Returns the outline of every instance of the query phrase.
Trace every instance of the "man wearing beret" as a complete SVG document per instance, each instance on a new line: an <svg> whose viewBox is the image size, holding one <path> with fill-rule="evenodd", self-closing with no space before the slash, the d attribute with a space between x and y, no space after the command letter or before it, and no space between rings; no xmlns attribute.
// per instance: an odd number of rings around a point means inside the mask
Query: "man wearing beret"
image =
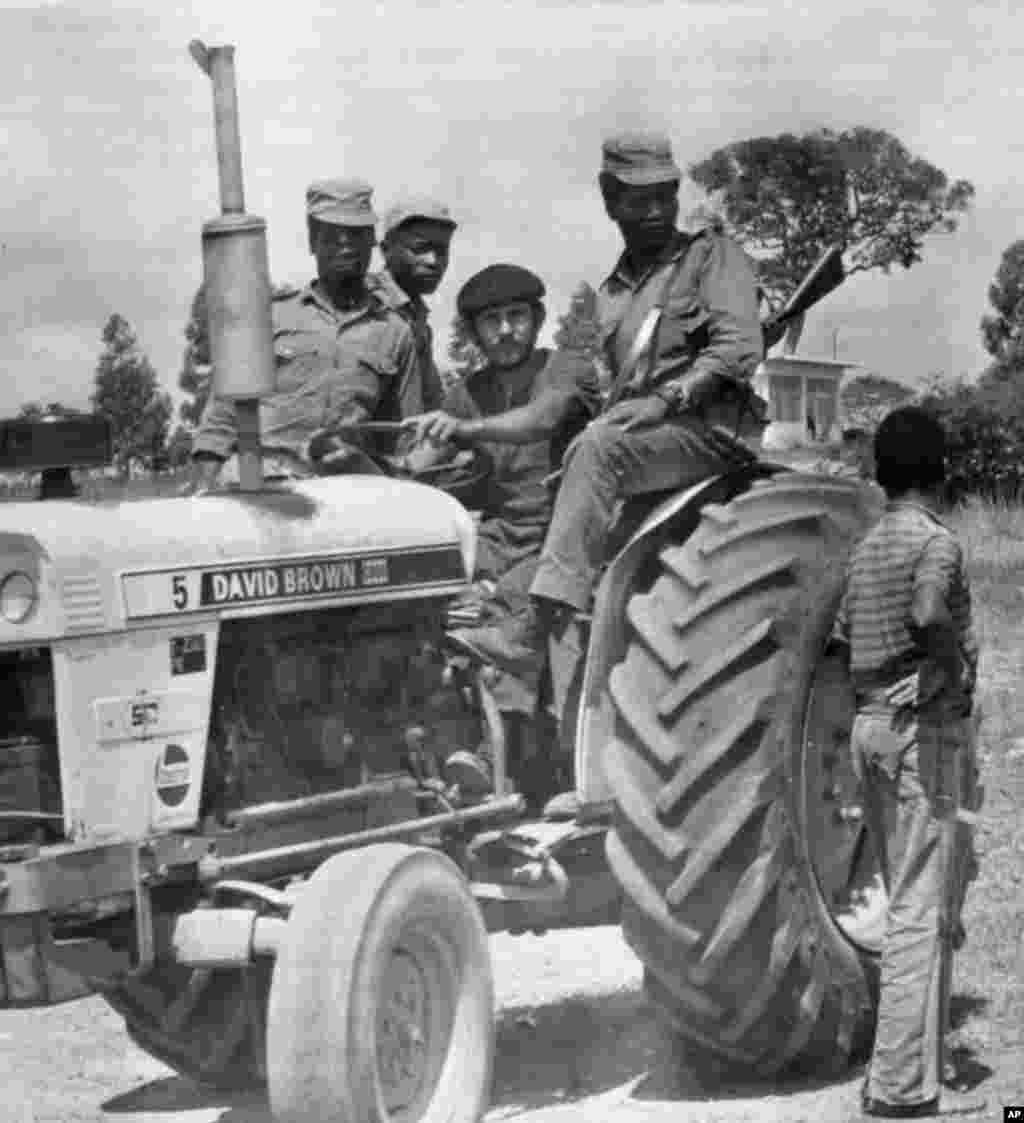
<svg viewBox="0 0 1024 1123"><path fill-rule="evenodd" d="M599 400L598 376L592 364L582 357L535 346L545 318L543 281L533 273L513 264L494 264L471 276L457 295L457 311L487 363L448 391L442 409L415 420L419 438L441 449L450 444L482 447L492 462L479 528L475 580L491 587L485 606L497 629L514 629L516 617L529 609L528 593L551 514L552 501L547 479L558 466L565 446L597 412ZM493 688L497 704L504 714L535 714L540 659L530 667L518 667L514 675L501 677ZM487 780L486 765L461 752L449 760L446 775L455 782L476 787Z"/></svg>
<svg viewBox="0 0 1024 1123"><path fill-rule="evenodd" d="M312 470L344 470L344 465L372 466L349 441L348 425L366 420L401 420L424 410L423 388L413 332L407 322L367 288L366 277L374 242L375 217L370 184L356 178L316 181L307 189L306 203L309 249L316 262L317 278L302 289L288 288L275 294L273 309L274 346L277 372L277 391L259 403L266 474L307 474ZM194 442L195 486L200 490L212 484L237 443L235 411L232 402L211 397ZM394 444L382 438L374 445L379 452L388 452Z"/></svg>
<svg viewBox="0 0 1024 1123"><path fill-rule="evenodd" d="M482 353L487 363L448 391L441 410L414 420L418 438L442 447L447 444L480 445L493 463L487 508L483 513L478 540L476 577L496 580L527 559L536 560L551 516L551 497L544 480L551 474L568 439L596 413L598 398L597 375L591 363L577 356L535 346L545 318L543 282L533 273L516 265L494 264L472 276L457 294L457 310L471 339Z"/></svg>
<svg viewBox="0 0 1024 1123"><path fill-rule="evenodd" d="M425 196L407 196L399 199L385 214L380 245L386 268L368 277L368 286L375 296L405 319L413 331L424 390L424 407L428 410L439 409L443 396L443 388L433 354L433 334L428 321L429 311L424 298L437 290L448 268L451 240L457 226L447 206L435 199Z"/></svg>
<svg viewBox="0 0 1024 1123"><path fill-rule="evenodd" d="M549 635L561 636L576 614L587 612L619 500L639 494L686 487L753 459L748 448L718 427L724 422L734 431L748 403L749 381L763 353L755 275L742 249L710 226L691 235L677 229L679 173L666 137L644 133L619 135L605 141L599 183L608 216L619 226L625 251L599 290L598 308L604 352L612 373L611 394L603 414L585 429L566 456L565 469L531 591L532 610L523 616L515 631L482 627L453 633L457 645L506 670L532 666Z"/></svg>

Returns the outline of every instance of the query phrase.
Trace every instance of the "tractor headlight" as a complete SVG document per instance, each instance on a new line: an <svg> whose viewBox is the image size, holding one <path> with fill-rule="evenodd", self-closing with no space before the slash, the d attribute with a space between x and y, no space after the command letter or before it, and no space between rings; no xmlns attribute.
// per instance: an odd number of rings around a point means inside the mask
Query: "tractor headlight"
<svg viewBox="0 0 1024 1123"><path fill-rule="evenodd" d="M30 616L38 600L36 585L32 578L25 573L16 571L7 575L0 584L0 615L11 624L20 624Z"/></svg>

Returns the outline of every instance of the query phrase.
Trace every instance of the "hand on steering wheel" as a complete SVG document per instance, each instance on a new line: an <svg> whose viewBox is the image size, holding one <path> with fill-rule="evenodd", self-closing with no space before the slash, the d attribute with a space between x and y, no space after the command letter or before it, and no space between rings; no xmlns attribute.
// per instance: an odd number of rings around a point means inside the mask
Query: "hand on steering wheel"
<svg viewBox="0 0 1024 1123"><path fill-rule="evenodd" d="M463 434L463 421L441 410L437 410L408 418L405 423L407 427L415 431L415 438L418 442L429 441L435 444L444 444L458 442Z"/></svg>

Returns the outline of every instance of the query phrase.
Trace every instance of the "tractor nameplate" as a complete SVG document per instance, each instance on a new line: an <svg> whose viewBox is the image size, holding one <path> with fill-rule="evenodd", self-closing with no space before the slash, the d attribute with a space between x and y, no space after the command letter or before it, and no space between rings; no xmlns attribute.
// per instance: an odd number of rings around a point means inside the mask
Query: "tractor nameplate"
<svg viewBox="0 0 1024 1123"><path fill-rule="evenodd" d="M456 545L412 551L320 556L293 559L127 573L121 575L128 618L161 617L209 611L227 607L314 600L365 600L368 594L396 589L425 588L465 581L461 552Z"/></svg>

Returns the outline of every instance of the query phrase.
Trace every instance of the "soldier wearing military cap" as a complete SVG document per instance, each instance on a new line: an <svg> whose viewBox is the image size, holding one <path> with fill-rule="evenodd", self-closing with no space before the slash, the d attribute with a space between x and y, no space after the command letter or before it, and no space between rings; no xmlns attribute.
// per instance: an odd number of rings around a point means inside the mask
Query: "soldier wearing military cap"
<svg viewBox="0 0 1024 1123"><path fill-rule="evenodd" d="M424 407L429 410L439 409L443 396L442 382L433 356L433 334L429 322L429 310L424 298L437 290L448 269L451 241L457 226L446 204L428 196L411 195L400 197L384 215L380 246L385 263L385 269L369 275L368 284L374 295L404 318L413 330L424 390Z"/></svg>
<svg viewBox="0 0 1024 1123"><path fill-rule="evenodd" d="M407 322L367 286L367 273L376 235L371 185L360 179L330 179L313 182L306 191L308 246L316 264L317 277L303 288L290 287L276 291L272 310L277 374L277 392L261 401L261 430L267 474L307 474L312 471L373 470L373 462L361 454L346 426L365 420L399 420L424 412L423 387L413 332ZM215 480L236 445L235 409L230 401L213 398L207 407L193 447L199 488ZM374 445L377 452L387 452L391 446L383 438Z"/></svg>
<svg viewBox="0 0 1024 1123"><path fill-rule="evenodd" d="M619 500L634 495L684 487L753 459L749 449L715 425L738 422L748 401L748 382L763 354L755 275L750 262L740 247L711 226L690 235L677 229L680 172L666 136L627 132L604 142L599 183L607 213L620 229L625 251L599 290L598 307L604 353L612 374L611 394L602 415L585 429L566 456L565 470L531 589L532 610L524 615L516 632L485 627L453 633L455 642L478 657L510 671L533 666L549 634L562 635L576 614L587 611Z"/></svg>

